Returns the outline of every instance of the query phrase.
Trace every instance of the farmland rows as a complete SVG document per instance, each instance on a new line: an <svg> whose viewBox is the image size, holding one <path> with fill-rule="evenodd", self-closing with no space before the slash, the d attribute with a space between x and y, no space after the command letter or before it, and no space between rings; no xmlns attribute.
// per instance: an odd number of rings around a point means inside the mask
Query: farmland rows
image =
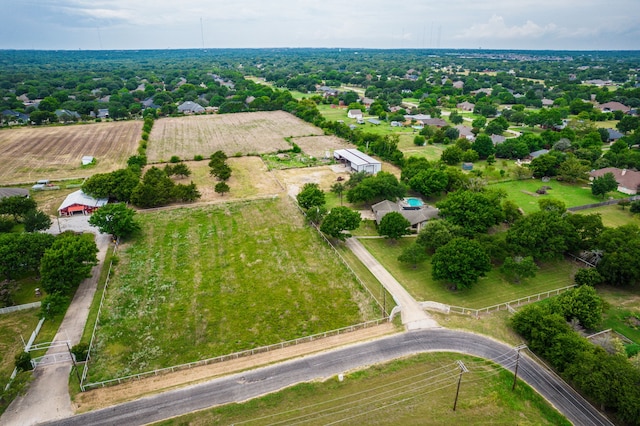
<svg viewBox="0 0 640 426"><path fill-rule="evenodd" d="M135 153L141 130L141 123L133 121L100 124L12 129L0 131L0 156L3 161L3 166L0 170L0 184L9 184L13 182L33 181L43 178L57 179L101 172L108 172L124 165L127 158ZM97 161L97 165L84 173L81 167L81 157L86 155L93 156Z"/></svg>
<svg viewBox="0 0 640 426"><path fill-rule="evenodd" d="M185 159L191 159L196 155L208 156L218 150L223 150L227 155L255 153L268 153L283 149L289 149L290 145L283 138L323 134L321 130L285 112L275 111L271 112L244 113L217 115L208 115L174 118L166 118L157 120L151 133L147 154L150 162L167 161L173 154Z"/></svg>

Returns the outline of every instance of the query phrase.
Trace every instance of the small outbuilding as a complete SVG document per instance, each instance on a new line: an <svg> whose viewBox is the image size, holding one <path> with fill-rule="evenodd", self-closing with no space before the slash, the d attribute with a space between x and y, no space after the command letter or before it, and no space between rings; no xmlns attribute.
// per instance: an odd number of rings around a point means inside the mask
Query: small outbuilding
<svg viewBox="0 0 640 426"><path fill-rule="evenodd" d="M83 166L89 165L93 163L94 161L94 157L92 156L83 156L81 160Z"/></svg>
<svg viewBox="0 0 640 426"><path fill-rule="evenodd" d="M352 171L359 172L364 172L375 175L381 170L381 162L363 153L356 149L340 149L334 151L334 159L343 163L349 167Z"/></svg>
<svg viewBox="0 0 640 426"><path fill-rule="evenodd" d="M64 216L71 216L75 214L80 214L87 215L92 213L99 208L107 204L108 199L106 198L97 199L86 194L81 189L68 195L58 209L59 215Z"/></svg>
<svg viewBox="0 0 640 426"><path fill-rule="evenodd" d="M17 196L28 198L29 196L29 192L27 189L19 188L4 187L0 187L0 199Z"/></svg>

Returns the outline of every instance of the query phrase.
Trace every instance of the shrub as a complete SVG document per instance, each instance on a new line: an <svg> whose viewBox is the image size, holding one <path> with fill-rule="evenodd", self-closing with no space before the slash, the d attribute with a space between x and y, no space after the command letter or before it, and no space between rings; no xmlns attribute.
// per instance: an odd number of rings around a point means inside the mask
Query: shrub
<svg viewBox="0 0 640 426"><path fill-rule="evenodd" d="M89 347L88 344L84 343L78 343L71 348L71 351L75 358L76 362L82 362L87 360Z"/></svg>
<svg viewBox="0 0 640 426"><path fill-rule="evenodd" d="M15 366L18 370L19 371L28 371L32 370L31 357L30 353L26 352L22 352L22 353L17 354L15 358Z"/></svg>
<svg viewBox="0 0 640 426"><path fill-rule="evenodd" d="M178 156L174 155L173 157L172 155L169 161L171 163L176 163L180 162L180 158Z"/></svg>
<svg viewBox="0 0 640 426"><path fill-rule="evenodd" d="M194 156L194 161L200 161L204 160L204 157L203 156L198 154Z"/></svg>

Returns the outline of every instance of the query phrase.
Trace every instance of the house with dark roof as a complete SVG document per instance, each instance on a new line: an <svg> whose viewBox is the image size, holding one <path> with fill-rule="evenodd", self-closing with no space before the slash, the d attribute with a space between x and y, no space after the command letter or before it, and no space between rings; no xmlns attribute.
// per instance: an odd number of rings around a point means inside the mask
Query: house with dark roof
<svg viewBox="0 0 640 426"><path fill-rule="evenodd" d="M404 218L408 220L412 231L419 232L426 223L430 220L438 217L439 211L437 208L429 206L421 202L417 203L419 205L412 205L407 202L407 199L403 199L398 202L394 202L387 200L372 205L372 210L377 224L379 225L383 217L390 212L399 212Z"/></svg>
<svg viewBox="0 0 640 426"><path fill-rule="evenodd" d="M623 137L625 135L615 129L610 128L606 128L608 129L604 129L607 131L608 135L607 141L610 142L614 142Z"/></svg>
<svg viewBox="0 0 640 426"><path fill-rule="evenodd" d="M29 115L11 110L5 110L0 113L3 122L8 124L12 124L29 123Z"/></svg>
<svg viewBox="0 0 640 426"><path fill-rule="evenodd" d="M422 120L422 123L426 126L434 126L439 128L447 126L448 124L446 121L440 118L431 118L426 120Z"/></svg>
<svg viewBox="0 0 640 426"><path fill-rule="evenodd" d="M4 187L0 187L0 199L17 196L28 198L29 196L29 192L27 189L19 188Z"/></svg>
<svg viewBox="0 0 640 426"><path fill-rule="evenodd" d="M142 108L144 109L148 108L152 108L157 109L161 107L153 102L153 97L149 97L141 102Z"/></svg>
<svg viewBox="0 0 640 426"><path fill-rule="evenodd" d="M58 109L53 112L57 116L58 120L62 120L65 122L76 121L81 119L80 115L78 112L65 109Z"/></svg>
<svg viewBox="0 0 640 426"><path fill-rule="evenodd" d="M503 143L506 139L507 138L501 135L492 134L490 137L494 145L494 146Z"/></svg>
<svg viewBox="0 0 640 426"><path fill-rule="evenodd" d="M535 151L530 153L528 157L532 159L538 158L539 156L544 155L549 153L549 150L545 149L540 149L542 150Z"/></svg>
<svg viewBox="0 0 640 426"><path fill-rule="evenodd" d="M640 185L640 172L611 167L601 169L590 172L590 181L607 173L612 173L618 185L617 190L622 193L630 195L635 195L639 193Z"/></svg>

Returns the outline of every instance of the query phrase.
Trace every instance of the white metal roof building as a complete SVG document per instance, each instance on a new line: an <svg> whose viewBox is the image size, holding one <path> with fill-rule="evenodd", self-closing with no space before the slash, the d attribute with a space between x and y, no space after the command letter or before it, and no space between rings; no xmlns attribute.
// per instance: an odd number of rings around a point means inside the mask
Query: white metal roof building
<svg viewBox="0 0 640 426"><path fill-rule="evenodd" d="M68 195L58 209L60 215L69 216L78 213L82 213L84 215L89 214L108 203L108 199L106 198L97 199L86 194L81 189Z"/></svg>
<svg viewBox="0 0 640 426"><path fill-rule="evenodd" d="M346 164L355 172L365 172L371 174L377 174L381 169L381 162L363 153L356 149L340 149L334 151L334 158L338 161L340 161Z"/></svg>

